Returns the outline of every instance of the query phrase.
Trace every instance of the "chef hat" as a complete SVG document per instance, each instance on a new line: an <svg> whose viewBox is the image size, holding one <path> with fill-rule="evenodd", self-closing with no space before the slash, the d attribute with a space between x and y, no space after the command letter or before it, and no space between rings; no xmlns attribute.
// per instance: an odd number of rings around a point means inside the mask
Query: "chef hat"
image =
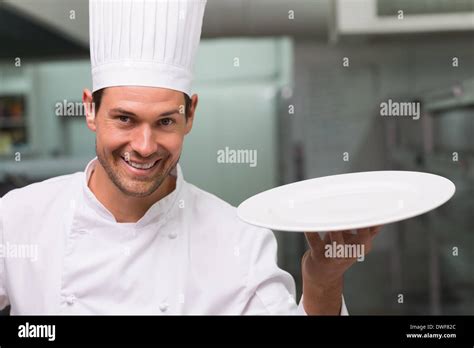
<svg viewBox="0 0 474 348"><path fill-rule="evenodd" d="M112 86L138 86L161 87L177 90L191 95L192 72L196 53L200 38L206 0L90 0L89 4L90 28L90 50L92 70L93 91Z"/></svg>

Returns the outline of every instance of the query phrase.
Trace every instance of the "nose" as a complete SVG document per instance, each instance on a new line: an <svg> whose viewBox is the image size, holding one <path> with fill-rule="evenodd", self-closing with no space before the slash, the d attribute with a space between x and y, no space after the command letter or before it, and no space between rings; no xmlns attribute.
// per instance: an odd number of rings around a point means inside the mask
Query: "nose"
<svg viewBox="0 0 474 348"><path fill-rule="evenodd" d="M134 151L142 157L145 158L149 157L156 153L158 149L158 145L154 139L154 135L152 131L149 126L144 125L136 130L133 135L133 139L131 143L131 147L133 151Z"/></svg>

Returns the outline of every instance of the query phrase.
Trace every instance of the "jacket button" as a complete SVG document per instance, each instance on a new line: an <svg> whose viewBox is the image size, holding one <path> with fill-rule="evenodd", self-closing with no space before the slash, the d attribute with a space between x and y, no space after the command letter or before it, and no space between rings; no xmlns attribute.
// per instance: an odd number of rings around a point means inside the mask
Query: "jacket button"
<svg viewBox="0 0 474 348"><path fill-rule="evenodd" d="M177 233L176 232L173 232L169 233L168 237L171 239L175 239L177 237Z"/></svg>
<svg viewBox="0 0 474 348"><path fill-rule="evenodd" d="M76 299L77 298L73 295L69 295L67 296L66 297L66 303L69 305L73 305L75 303Z"/></svg>
<svg viewBox="0 0 474 348"><path fill-rule="evenodd" d="M160 304L159 307L160 311L163 312L167 311L167 310L169 306L169 304L165 302L164 302Z"/></svg>

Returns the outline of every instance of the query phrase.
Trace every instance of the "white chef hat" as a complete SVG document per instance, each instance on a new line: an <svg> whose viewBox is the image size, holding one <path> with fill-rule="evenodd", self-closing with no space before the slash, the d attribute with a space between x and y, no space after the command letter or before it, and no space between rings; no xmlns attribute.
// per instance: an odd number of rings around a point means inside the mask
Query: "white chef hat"
<svg viewBox="0 0 474 348"><path fill-rule="evenodd" d="M112 86L143 86L168 88L184 92L190 96L194 61L200 38L206 0L90 0L89 4L90 30L90 50L92 70L93 91Z"/></svg>

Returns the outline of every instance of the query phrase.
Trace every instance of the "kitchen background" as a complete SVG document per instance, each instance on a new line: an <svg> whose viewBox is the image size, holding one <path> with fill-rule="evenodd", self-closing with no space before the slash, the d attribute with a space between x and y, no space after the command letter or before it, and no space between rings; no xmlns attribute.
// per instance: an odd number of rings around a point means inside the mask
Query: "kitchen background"
<svg viewBox="0 0 474 348"><path fill-rule="evenodd" d="M200 99L192 133L187 137L181 162L186 180L236 205L254 194L279 185L304 179L348 172L393 169L426 171L446 176L456 184L457 192L449 203L429 214L386 226L377 238L370 256L350 269L346 276L344 293L350 314L474 314L474 0L208 0L203 28L203 38L197 58L194 91ZM57 103L80 102L83 88L91 88L88 42L88 2L84 0L2 0L0 7L0 196L12 189L55 176L81 171L94 154L94 135L86 128L84 117L56 116ZM306 247L303 234L275 231L279 244L278 264L294 276L301 297L300 259ZM389 100L421 103L421 119L381 117L379 103ZM258 150L258 165L217 163L217 150L226 148Z"/></svg>

